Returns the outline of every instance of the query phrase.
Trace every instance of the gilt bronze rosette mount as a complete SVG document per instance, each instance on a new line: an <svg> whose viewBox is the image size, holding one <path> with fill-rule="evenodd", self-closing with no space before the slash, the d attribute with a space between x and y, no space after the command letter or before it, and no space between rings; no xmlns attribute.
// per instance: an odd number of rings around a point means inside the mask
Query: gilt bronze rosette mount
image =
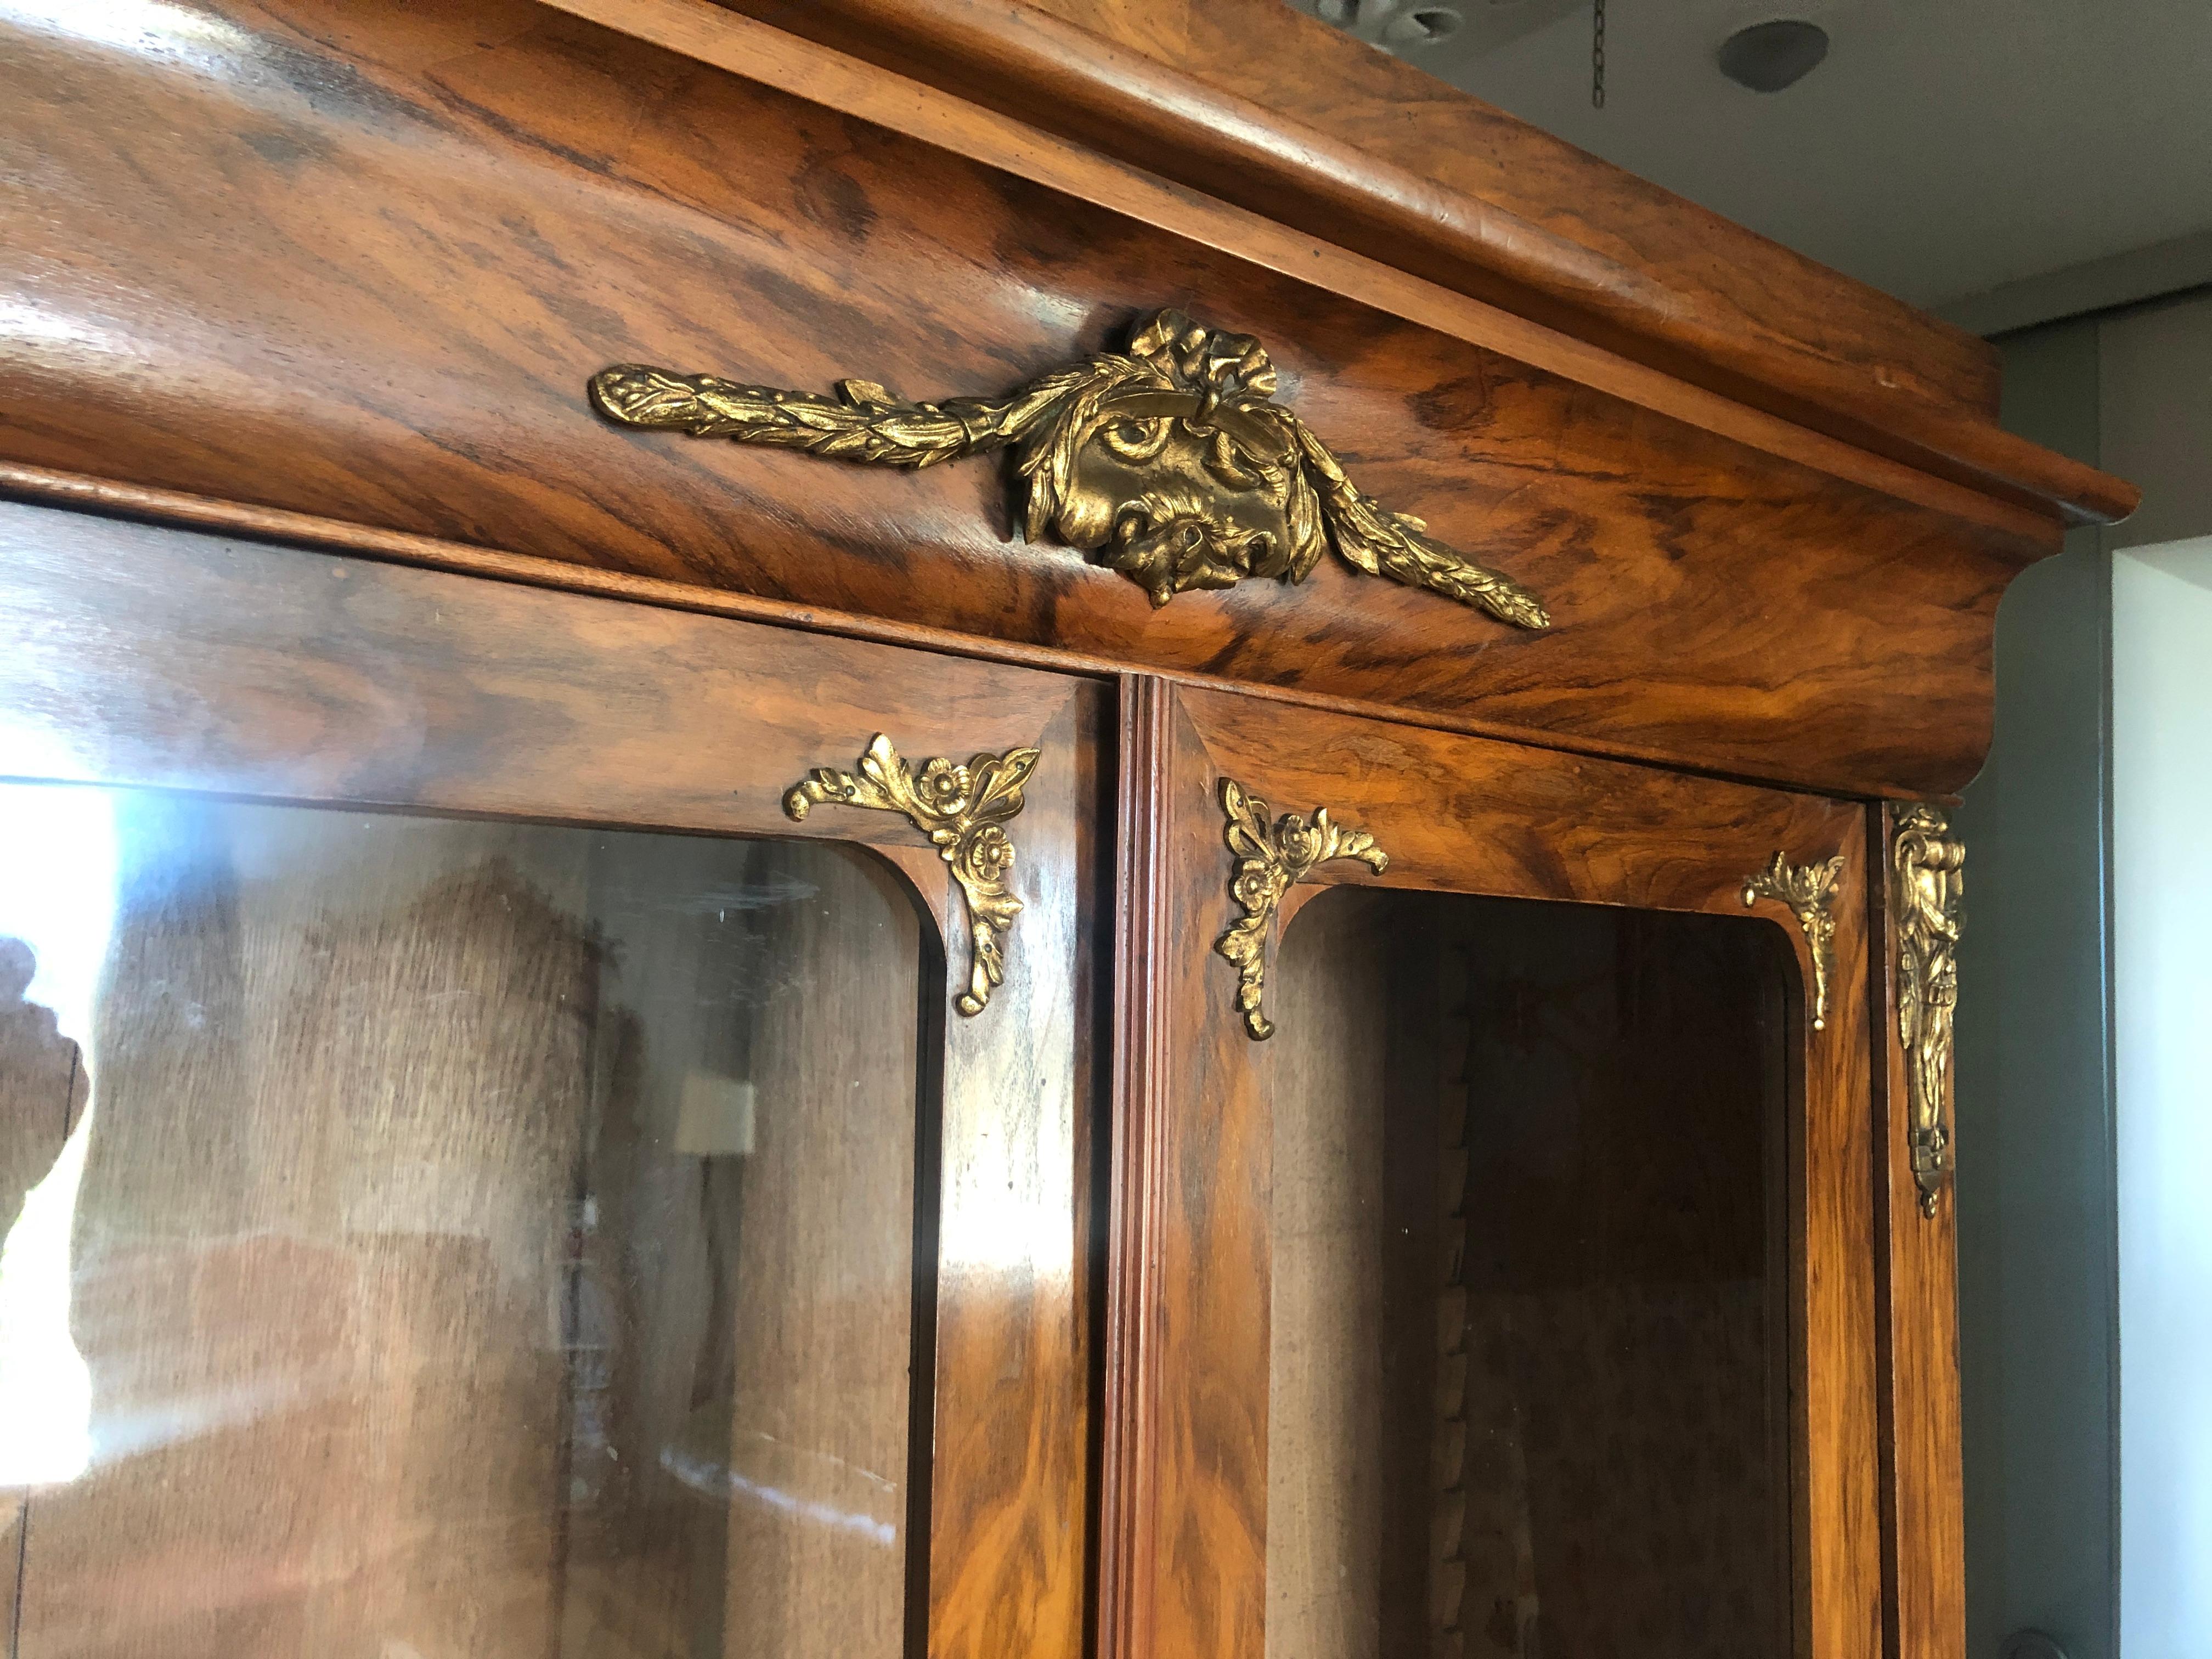
<svg viewBox="0 0 2212 1659"><path fill-rule="evenodd" d="M607 368L590 381L592 404L613 422L787 448L866 465L914 469L1012 447L1025 491L1024 535L1034 543L1048 532L1142 586L1156 606L1188 590L1226 588L1249 577L1302 582L1330 548L1357 569L1429 590L1525 629L1549 627L1546 609L1526 587L1429 537L1422 520L1389 509L1352 484L1335 455L1276 394L1279 379L1267 352L1255 337L1206 328L1176 310L1161 310L1136 327L1124 352L1097 354L1043 374L1002 398L910 402L872 382L846 379L829 395L757 386L633 363Z"/></svg>
<svg viewBox="0 0 2212 1659"><path fill-rule="evenodd" d="M951 869L964 899L970 933L970 984L955 1002L963 1017L979 1015L1004 977L1007 936L1023 905L1006 884L1016 854L1006 828L1023 810L1023 787L1039 762L1041 750L1032 747L1014 748L1001 755L978 753L963 766L943 757L928 759L916 774L885 734L877 733L860 759L858 773L817 767L785 793L784 811L795 822L805 820L814 805L831 804L902 814L926 836Z"/></svg>
<svg viewBox="0 0 2212 1659"><path fill-rule="evenodd" d="M1276 1029L1263 1010L1267 944L1283 899L1291 887L1310 878L1316 866L1338 860L1358 860L1378 876L1387 870L1389 860L1370 834L1337 823L1326 806L1318 807L1310 816L1288 812L1271 820L1269 805L1231 779L1222 778L1219 790L1226 844L1234 859L1231 895L1244 913L1216 941L1214 950L1237 967L1239 982L1235 1003L1252 1040L1266 1041Z"/></svg>

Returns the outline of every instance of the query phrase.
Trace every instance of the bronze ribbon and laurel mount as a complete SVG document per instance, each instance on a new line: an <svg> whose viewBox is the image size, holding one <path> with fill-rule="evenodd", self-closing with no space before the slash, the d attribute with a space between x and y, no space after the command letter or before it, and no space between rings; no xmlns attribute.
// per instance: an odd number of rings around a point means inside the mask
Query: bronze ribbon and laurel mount
<svg viewBox="0 0 2212 1659"><path fill-rule="evenodd" d="M817 768L785 793L783 809L793 821L803 821L815 804L833 804L901 813L923 833L950 866L964 897L971 939L970 984L955 1004L963 1016L979 1015L1005 975L1005 943L1022 905L1005 884L1016 854L1004 827L1023 810L1022 787L1039 761L1039 749L1012 748L1002 756L976 753L964 767L943 758L928 759L917 775L884 734L878 733L860 757L859 774Z"/></svg>
<svg viewBox="0 0 2212 1659"><path fill-rule="evenodd" d="M1358 569L1432 591L1524 629L1548 628L1547 611L1528 589L1428 537L1421 520L1389 510L1352 484L1336 458L1290 409L1274 401L1277 373L1256 338L1206 328L1176 310L1161 310L1135 330L1126 354L1100 353L1042 376L1002 398L911 403L869 381L843 380L833 396L754 386L641 365L611 366L590 380L592 404L614 422L785 447L866 465L915 469L1012 447L1028 490L1024 534L1034 544L1048 532L1137 582L1158 607L1184 590L1226 588L1249 576L1302 582L1329 547Z"/></svg>

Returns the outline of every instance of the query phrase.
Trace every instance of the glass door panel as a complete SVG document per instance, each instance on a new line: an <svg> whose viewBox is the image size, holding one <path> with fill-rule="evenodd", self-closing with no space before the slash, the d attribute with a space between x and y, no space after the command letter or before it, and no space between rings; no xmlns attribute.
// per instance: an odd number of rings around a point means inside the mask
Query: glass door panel
<svg viewBox="0 0 2212 1659"><path fill-rule="evenodd" d="M1276 968L1266 1644L1273 1659L1610 1659L1621 1654L1771 1659L1794 1650L1787 1147L1794 970L1782 932L1753 920L1420 892L1336 888L1303 909L1284 934Z"/></svg>
<svg viewBox="0 0 2212 1659"><path fill-rule="evenodd" d="M931 1401L909 1395L932 1323L935 1065L945 969L912 890L875 856L836 842L720 839L242 804L159 793L0 786L0 1055L5 1251L0 1267L0 1467L21 1562L13 1654L200 1658L896 1659L924 1602Z"/></svg>

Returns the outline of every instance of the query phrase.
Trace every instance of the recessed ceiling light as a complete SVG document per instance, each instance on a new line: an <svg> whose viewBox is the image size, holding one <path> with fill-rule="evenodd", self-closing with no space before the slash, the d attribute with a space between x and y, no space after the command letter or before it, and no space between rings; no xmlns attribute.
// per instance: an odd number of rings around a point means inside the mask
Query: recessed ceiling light
<svg viewBox="0 0 2212 1659"><path fill-rule="evenodd" d="M1727 77L1753 91L1773 94L1795 83L1817 66L1826 56L1830 40L1825 30L1812 22L1796 19L1778 19L1741 28L1723 42L1717 55L1717 66Z"/></svg>

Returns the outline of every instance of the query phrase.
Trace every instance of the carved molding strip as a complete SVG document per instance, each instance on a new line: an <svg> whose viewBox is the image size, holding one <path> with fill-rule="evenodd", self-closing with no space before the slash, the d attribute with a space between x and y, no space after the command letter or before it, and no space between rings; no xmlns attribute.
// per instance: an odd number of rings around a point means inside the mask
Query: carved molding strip
<svg viewBox="0 0 2212 1659"><path fill-rule="evenodd" d="M1022 787L1041 757L1037 748L1015 748L1001 756L979 752L964 767L942 758L928 759L916 776L884 733L873 737L859 763L859 775L818 768L786 793L782 805L792 820L804 822L812 804L833 804L902 813L926 836L950 866L964 897L971 939L970 983L955 1003L962 1015L973 1017L987 1006L993 988L1003 981L1006 938L1022 904L1005 885L1016 853L1004 827L1023 810Z"/></svg>
<svg viewBox="0 0 2212 1659"><path fill-rule="evenodd" d="M1136 328L1125 353L1100 353L1042 375L1003 398L912 403L870 381L843 380L832 396L756 386L634 363L608 368L590 380L592 404L613 422L790 448L866 465L915 469L1012 447L1028 491L1024 533L1033 543L1049 532L1144 586L1156 607L1188 589L1225 588L1247 577L1302 582L1329 546L1357 569L1435 592L1524 629L1548 628L1548 614L1528 589L1428 537L1423 520L1387 509L1352 483L1336 458L1290 409L1274 400L1278 375L1256 338L1207 329L1176 310L1161 310Z"/></svg>
<svg viewBox="0 0 2212 1659"><path fill-rule="evenodd" d="M1896 913L1898 1021L1907 1077L1911 1164L1923 1215L1932 1218L1954 1169L1948 1116L1952 1087L1954 1022L1957 994L1957 949L1960 935L1964 846L1949 836L1947 817L1932 807L1917 804L1903 811L1894 827L1892 851Z"/></svg>
<svg viewBox="0 0 2212 1659"><path fill-rule="evenodd" d="M1812 962L1811 1023L1815 1030L1824 1030L1828 1009L1835 927L1833 906L1844 859L1841 854L1816 865L1792 866L1778 850L1767 867L1747 878L1741 893L1747 908L1763 899L1781 902L1792 911L1807 940Z"/></svg>
<svg viewBox="0 0 2212 1659"><path fill-rule="evenodd" d="M1267 1040L1276 1029L1262 1012L1267 937L1284 894L1320 864L1339 859L1357 860L1379 875L1388 868L1388 857L1366 832L1344 829L1332 820L1327 807L1317 808L1310 817L1287 812L1270 823L1267 804L1225 777L1219 790L1226 821L1224 840L1237 860L1231 883L1231 895L1246 913L1216 941L1215 950L1238 968L1237 1007L1253 1040Z"/></svg>

